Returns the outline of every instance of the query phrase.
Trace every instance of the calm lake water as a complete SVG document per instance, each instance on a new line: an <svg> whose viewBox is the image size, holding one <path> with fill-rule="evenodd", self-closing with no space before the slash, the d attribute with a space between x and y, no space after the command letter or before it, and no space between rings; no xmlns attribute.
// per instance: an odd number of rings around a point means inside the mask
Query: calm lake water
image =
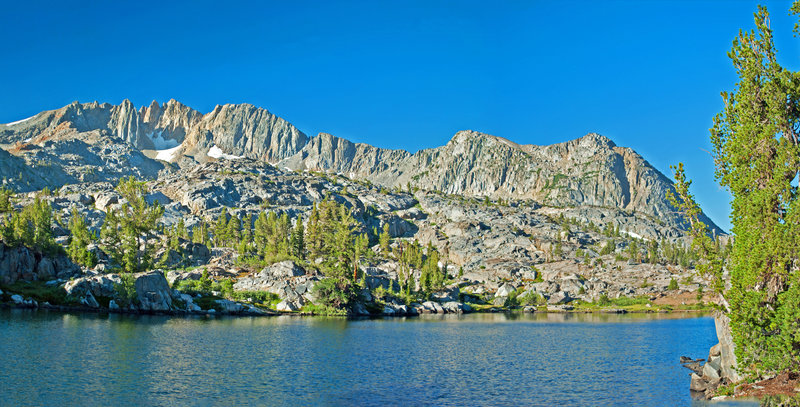
<svg viewBox="0 0 800 407"><path fill-rule="evenodd" d="M336 405L557 406L664 406L703 405L690 401L688 371L678 365L679 356L705 357L716 339L712 317L685 318L681 315L531 315L479 314L456 316L359 320L286 317L262 318L198 318L73 314L25 310L0 310L0 405Z"/></svg>

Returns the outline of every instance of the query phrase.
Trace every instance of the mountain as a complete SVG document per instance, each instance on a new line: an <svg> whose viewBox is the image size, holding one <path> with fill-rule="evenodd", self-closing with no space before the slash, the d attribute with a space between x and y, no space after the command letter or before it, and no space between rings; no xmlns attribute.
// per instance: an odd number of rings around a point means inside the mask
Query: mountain
<svg viewBox="0 0 800 407"><path fill-rule="evenodd" d="M50 174L37 174L53 187L76 182L109 181L124 175L154 178L173 163L188 166L215 160L245 158L268 162L282 168L331 172L393 188L411 187L460 196L534 202L538 204L558 208L607 208L650 218L672 228L683 229L685 225L666 199L666 193L674 188L671 181L630 148L619 147L606 137L592 133L571 141L545 146L521 145L503 138L473 131L459 131L446 145L412 153L402 150L391 150L349 141L326 133L310 138L286 121L264 109L248 104L217 105L211 112L203 114L174 100L161 105L155 102L137 109L126 99L119 105L74 102L60 109L42 112L31 118L0 126L0 146L26 162L32 172L36 166L50 168ZM0 175L21 190L42 186L43 181L27 185L11 180L19 177L19 164L0 166ZM723 232L707 218L703 218L718 233Z"/></svg>
<svg viewBox="0 0 800 407"><path fill-rule="evenodd" d="M246 104L216 106L213 111L204 115L172 99L161 106L154 100L149 106L136 109L128 99L117 105L75 102L60 109L43 112L31 118L18 122L0 126L0 144L39 144L52 140L62 140L93 132L114 137L140 150L165 150L181 146L181 155L197 156L202 159L215 146L229 155L274 161L288 157L300 150L308 142L308 137L286 121L261 108Z"/></svg>

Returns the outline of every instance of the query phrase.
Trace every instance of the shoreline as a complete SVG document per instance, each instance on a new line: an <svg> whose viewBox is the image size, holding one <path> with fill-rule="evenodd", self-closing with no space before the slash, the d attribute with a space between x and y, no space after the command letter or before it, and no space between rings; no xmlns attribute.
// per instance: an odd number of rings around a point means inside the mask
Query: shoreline
<svg viewBox="0 0 800 407"><path fill-rule="evenodd" d="M604 315L619 314L695 314L711 313L714 309L642 310L608 309L590 310L586 309L570 310L543 310L527 311L522 308L510 309L494 309L452 313L428 313L390 314L386 313L362 315L358 314L349 315L332 315L309 312L286 312L260 309L261 313L247 310L236 312L201 312L180 310L160 311L111 309L107 308L96 308L85 306L77 306L44 304L40 305L0 303L0 309L22 309L51 311L63 313L107 314L130 315L136 316L143 315L182 317L278 317L282 316L301 317L334 317L351 319L399 317L403 318L441 315L488 314L600 314Z"/></svg>

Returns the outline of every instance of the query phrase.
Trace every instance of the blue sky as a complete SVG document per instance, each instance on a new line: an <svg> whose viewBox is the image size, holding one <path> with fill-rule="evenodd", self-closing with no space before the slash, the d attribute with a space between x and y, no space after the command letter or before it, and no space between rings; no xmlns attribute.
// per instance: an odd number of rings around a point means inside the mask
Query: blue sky
<svg viewBox="0 0 800 407"><path fill-rule="evenodd" d="M726 54L739 28L752 28L756 1L514 1L489 3L485 1L243 2L234 1L150 2L5 2L0 8L0 122L10 122L78 100L117 103L128 97L137 105L174 98L205 113L218 104L248 102L268 109L312 136L323 131L358 142L413 151L445 144L457 130L470 129L501 136L522 144L547 144L574 139L592 131L604 134L622 146L632 147L668 176L670 163L684 162L701 206L722 228L729 229L729 195L714 182L708 132L713 115L721 109L720 91L732 89L736 76ZM790 1L767 1L782 64L796 70L800 64L800 40L790 34L795 20L787 15Z"/></svg>

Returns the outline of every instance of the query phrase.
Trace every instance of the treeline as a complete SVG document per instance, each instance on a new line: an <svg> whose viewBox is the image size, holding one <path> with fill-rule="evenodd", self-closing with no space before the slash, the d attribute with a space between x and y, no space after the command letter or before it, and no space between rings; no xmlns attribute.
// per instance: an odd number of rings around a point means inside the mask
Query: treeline
<svg viewBox="0 0 800 407"><path fill-rule="evenodd" d="M111 258L116 269L128 273L145 271L160 266L154 252L164 248L180 251L184 240L211 246L235 248L239 255L239 261L246 265L262 266L286 259L291 259L305 266L318 269L328 277L317 284L317 295L323 304L340 309L349 306L357 296L357 290L364 287L364 278L358 266L362 261L371 261L378 254L369 247L377 242L384 257L397 259L400 291L388 294L402 296L427 295L445 286L447 265L439 267L440 262L446 262L447 254L442 255L431 243L424 247L417 242L400 241L392 247L388 224L382 229L363 233L359 222L354 219L351 210L328 197L313 206L306 221L302 216L290 217L288 213L264 210L260 213L238 216L227 210L214 219L188 228L183 220L168 228L161 224L164 208L157 202L151 204L146 200L147 189L144 183L129 177L120 180L116 188L123 204L108 208L99 235L91 232L86 219L74 207L67 223L58 218L45 197L51 193L45 190L30 204L17 211L12 203L13 191L4 188L0 189L0 236L6 245L31 247L45 254L64 252L74 261L87 267L93 267L99 261L96 252L90 249L94 244ZM53 222L70 230L66 250L54 242ZM420 275L417 287L416 270Z"/></svg>
<svg viewBox="0 0 800 407"><path fill-rule="evenodd" d="M601 227L590 221L585 223L573 218L568 218L561 214L557 217L549 218L562 227L561 234L567 238L572 236L572 227L575 226L581 230L594 232L608 238L602 245L598 245L598 255L615 254L618 242L626 242L627 246L623 253L618 253L615 259L620 260L631 259L639 262L680 266L684 268L693 267L700 259L700 255L688 245L680 241L669 241L663 238L659 240L645 240L631 236L620 230L619 225L608 223ZM717 238L712 240L717 250L726 259L731 249L730 243L724 245L718 236ZM560 242L556 242L553 251L553 255L558 258L562 257L563 247ZM575 254L579 257L586 255L586 251L580 250Z"/></svg>

